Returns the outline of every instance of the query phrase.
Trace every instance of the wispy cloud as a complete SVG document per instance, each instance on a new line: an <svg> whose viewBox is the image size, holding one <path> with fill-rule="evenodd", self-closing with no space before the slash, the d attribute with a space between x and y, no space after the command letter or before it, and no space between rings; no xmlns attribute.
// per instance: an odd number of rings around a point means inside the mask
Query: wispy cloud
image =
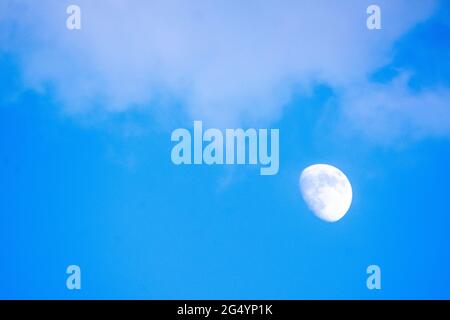
<svg viewBox="0 0 450 320"><path fill-rule="evenodd" d="M379 84L372 84L368 83L357 91L348 92L343 101L343 107L346 117L351 120L351 124L357 131L361 132L374 141L384 143L390 143L395 142L399 139L416 139L430 136L443 137L450 136L450 90L446 88L423 89L419 91L412 89L409 85L410 77L408 73L401 73L398 77L387 83Z"/></svg>

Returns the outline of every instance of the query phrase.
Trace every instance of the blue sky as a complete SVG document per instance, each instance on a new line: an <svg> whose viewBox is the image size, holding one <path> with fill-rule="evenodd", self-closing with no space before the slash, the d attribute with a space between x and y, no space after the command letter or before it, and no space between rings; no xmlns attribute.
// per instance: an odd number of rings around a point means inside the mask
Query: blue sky
<svg viewBox="0 0 450 320"><path fill-rule="evenodd" d="M237 1L213 4L199 1L188 8L180 1L146 3L137 1L124 14L120 2L110 1L106 7L79 0L84 24L81 31L65 30L65 1L42 1L38 11L33 1L4 1L0 6L0 276L0 298L65 299L93 298L158 299L235 298L240 299L373 298L450 298L449 212L450 102L450 5L445 1L381 1L383 30L369 31L366 27L366 1L345 1L340 5L330 1L308 2L254 2L236 11ZM260 176L258 168L246 166L174 166L170 160L172 129L191 126L194 119L204 120L208 126L280 128L280 172L275 176ZM352 184L354 197L351 209L341 221L330 225L314 217L302 200L298 185L299 172L313 163L331 163L345 172ZM82 267L82 291L67 291L65 268L72 263ZM382 291L369 291L366 287L366 268L375 263L382 269Z"/></svg>

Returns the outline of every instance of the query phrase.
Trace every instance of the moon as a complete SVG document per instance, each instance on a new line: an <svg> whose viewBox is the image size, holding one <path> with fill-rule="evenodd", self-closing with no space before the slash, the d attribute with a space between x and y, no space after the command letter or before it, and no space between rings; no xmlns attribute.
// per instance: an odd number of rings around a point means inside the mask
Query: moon
<svg viewBox="0 0 450 320"><path fill-rule="evenodd" d="M300 176L299 183L301 193L304 200L309 208L316 216L325 221L330 222L335 222L343 218L350 208L352 201L352 187L346 175L340 170L333 166L325 164L315 164L304 169Z"/></svg>

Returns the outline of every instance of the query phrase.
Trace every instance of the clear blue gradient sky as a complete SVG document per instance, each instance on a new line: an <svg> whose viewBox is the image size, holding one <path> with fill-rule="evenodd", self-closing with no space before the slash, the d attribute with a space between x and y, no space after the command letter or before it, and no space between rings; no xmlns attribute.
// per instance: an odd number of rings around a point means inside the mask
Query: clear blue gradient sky
<svg viewBox="0 0 450 320"><path fill-rule="evenodd" d="M31 1L1 1L0 29L0 298L63 299L217 299L349 299L450 298L450 99L450 5L449 1L381 2L384 29L370 32L365 25L365 2L342 1L343 20L359 17L356 30L333 21L342 42L331 44L333 33L314 28L299 36L300 45L287 45L298 35L274 36L247 46L247 37L258 38L251 26L266 29L262 17L250 12L271 12L282 20L297 17L288 0L281 8L268 0L263 10L257 2L239 12L233 9L239 2L231 0L224 10L202 4L194 5L207 26L212 20L203 17L223 12L224 16L236 15L232 30L224 31L213 25L209 32L224 35L222 45L203 46L195 35L206 25L194 26L190 44L178 44L178 26L169 30L165 41L135 47L133 41L117 47L114 32L152 28L148 24L131 23L143 2L136 1L125 18L116 16L115 6L105 10L121 25L110 32L104 24L93 22L102 10L79 0L85 22L77 35L65 30L65 2L43 1L39 11ZM280 170L277 176L259 176L259 168L244 166L174 166L170 159L171 131L181 126L191 128L193 119L206 120L210 125L280 128ZM311 214L300 196L298 181L301 170L314 163L331 163L345 172L352 184L354 197L351 209L341 221L330 225ZM66 290L66 267L72 263L82 267L82 291ZM366 287L366 268L375 263L382 269L382 291L369 291ZM169 22L178 15L175 1L171 6L153 4ZM321 47L322 56L314 60L315 51L301 48L322 46L321 36L328 37L330 52ZM317 7L308 4L300 18L328 7L324 0ZM339 8L333 7L323 15L333 16ZM248 48L269 50L266 56ZM103 32L99 38L92 29L102 27ZM256 62L243 63L254 54ZM355 45L342 53L337 48ZM49 22L30 28L42 20ZM238 66L228 73L228 66Z"/></svg>

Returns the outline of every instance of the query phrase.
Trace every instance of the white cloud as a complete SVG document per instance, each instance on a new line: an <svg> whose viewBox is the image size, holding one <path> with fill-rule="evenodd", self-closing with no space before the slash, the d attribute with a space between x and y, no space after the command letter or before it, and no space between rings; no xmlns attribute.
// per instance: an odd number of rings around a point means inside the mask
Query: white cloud
<svg viewBox="0 0 450 320"><path fill-rule="evenodd" d="M416 139L431 136L441 137L450 136L450 90L446 88L419 91L413 90L408 86L409 77L408 73L402 73L391 82L386 84L368 84L357 91L348 91L343 101L345 115L355 129L364 134L372 140L383 143L391 143L396 142L400 139Z"/></svg>
<svg viewBox="0 0 450 320"><path fill-rule="evenodd" d="M168 107L160 103L162 96L180 102L188 116L220 124L275 120L281 115L282 109L290 100L293 90L306 92L318 81L346 91L359 90L361 83L368 89L365 79L370 72L389 61L393 43L412 27L432 14L435 1L383 0L376 1L382 9L382 31L369 31L366 27L366 8L372 1L351 0L345 1L326 0L312 1L188 1L176 0L154 1L93 1L89 0L65 1L34 1L4 0L2 8L4 24L0 33L3 50L18 56L25 83L29 87L46 92L50 89L68 112L82 112L94 109L107 112L118 112L135 108ZM68 31L65 27L66 7L74 2L82 8L82 31Z"/></svg>

